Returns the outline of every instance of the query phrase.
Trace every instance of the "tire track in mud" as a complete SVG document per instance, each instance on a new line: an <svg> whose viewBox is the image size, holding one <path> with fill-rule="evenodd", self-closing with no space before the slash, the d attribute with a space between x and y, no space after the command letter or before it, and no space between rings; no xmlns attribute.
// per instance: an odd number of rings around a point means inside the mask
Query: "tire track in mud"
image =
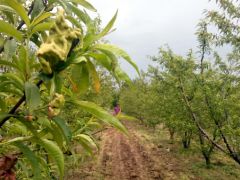
<svg viewBox="0 0 240 180"><path fill-rule="evenodd" d="M102 175L103 179L108 180L146 180L157 179L161 180L161 172L154 168L155 163L151 158L146 149L139 143L139 139L131 132L130 138L124 135L113 129L108 129L104 134L102 138L103 140L101 144L101 151L99 155L99 170Z"/></svg>

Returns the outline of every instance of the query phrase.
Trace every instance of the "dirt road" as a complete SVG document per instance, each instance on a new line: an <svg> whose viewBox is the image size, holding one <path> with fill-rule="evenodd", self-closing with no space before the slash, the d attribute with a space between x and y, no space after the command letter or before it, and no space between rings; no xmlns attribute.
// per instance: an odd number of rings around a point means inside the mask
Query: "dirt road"
<svg viewBox="0 0 240 180"><path fill-rule="evenodd" d="M84 163L83 162L83 166L75 170L73 170L67 178L69 180L136 180L175 180L179 180L178 167L181 162L177 162L169 153L168 149L164 146L158 147L154 145L148 140L143 136L147 134L139 131L143 127L137 127L137 124L131 123L124 123L129 131L129 137L123 134L113 128L108 129L100 135L100 151L96 152L95 158Z"/></svg>
<svg viewBox="0 0 240 180"><path fill-rule="evenodd" d="M169 135L167 130L159 127L159 131L154 131L153 129L146 127L138 122L134 122L124 121L124 125L129 129L129 138L113 128L108 129L100 133L96 133L96 138L99 138L99 150L96 150L93 157L81 156L85 159L78 159L82 161L72 165L67 170L65 180L163 180L199 180L216 179L223 180L227 179L232 180L240 179L237 173L240 167L228 160L220 159L214 159L214 168L206 169L200 153L194 153L199 149L195 149L194 145L187 151L183 149L179 139L175 139L173 144L169 139ZM81 147L79 153L83 153ZM226 162L230 164L228 167L225 163Z"/></svg>
<svg viewBox="0 0 240 180"><path fill-rule="evenodd" d="M101 172L106 180L113 180L111 179L120 180L125 180L130 179L132 180L137 179L141 180L156 179L161 179L161 171L155 167L154 161L153 161L145 148L139 143L139 139L134 135L134 133L127 137L114 129L110 129L104 133L103 138L102 147L99 158L100 162Z"/></svg>

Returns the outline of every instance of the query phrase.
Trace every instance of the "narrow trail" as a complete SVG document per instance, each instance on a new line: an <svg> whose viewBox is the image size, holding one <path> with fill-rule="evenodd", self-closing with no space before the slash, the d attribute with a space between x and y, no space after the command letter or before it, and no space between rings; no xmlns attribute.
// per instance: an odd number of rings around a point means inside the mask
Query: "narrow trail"
<svg viewBox="0 0 240 180"><path fill-rule="evenodd" d="M158 147L150 142L151 141L145 139L143 135L144 133L140 133L139 128L143 128L132 122L124 122L124 125L128 128L129 136L127 136L117 130L113 128L108 129L103 132L99 135L100 141L100 151L96 152L94 159L88 161L88 163L84 163L82 167L72 172L71 175L66 178L68 180L163 180L179 180L179 168L181 163L171 156L165 147Z"/></svg>
<svg viewBox="0 0 240 180"><path fill-rule="evenodd" d="M222 164L215 166L217 168L206 169L199 154L194 156L193 151L185 153L185 151L179 152L182 148L180 142L170 143L169 138L168 131L164 131L160 126L161 132L157 132L149 128L142 125L138 122L126 121L122 121L129 132L129 136L124 135L114 128L110 128L97 134L96 137L99 141L99 150L96 149L93 157L88 157L78 166L70 168L64 180L203 180L210 179L211 175L215 179L223 180L227 179L232 180L240 179L234 173L238 170L233 163L230 167L233 168L232 174L225 174L225 166ZM215 159L216 163L223 162L219 159ZM218 175L222 173L222 177Z"/></svg>
<svg viewBox="0 0 240 180"><path fill-rule="evenodd" d="M154 167L154 162L151 158L146 149L139 143L138 139L133 133L128 137L119 132L114 129L110 129L103 134L102 148L99 157L99 163L100 170L106 180L113 180L111 179L120 180L139 180L162 179L160 170Z"/></svg>

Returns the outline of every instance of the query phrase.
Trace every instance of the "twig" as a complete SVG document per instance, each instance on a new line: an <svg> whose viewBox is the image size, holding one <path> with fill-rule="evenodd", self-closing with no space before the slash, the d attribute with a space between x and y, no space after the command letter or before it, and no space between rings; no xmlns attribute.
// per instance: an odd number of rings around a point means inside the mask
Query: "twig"
<svg viewBox="0 0 240 180"><path fill-rule="evenodd" d="M91 135L95 135L104 131L108 129L109 128L106 128L102 129L91 134Z"/></svg>

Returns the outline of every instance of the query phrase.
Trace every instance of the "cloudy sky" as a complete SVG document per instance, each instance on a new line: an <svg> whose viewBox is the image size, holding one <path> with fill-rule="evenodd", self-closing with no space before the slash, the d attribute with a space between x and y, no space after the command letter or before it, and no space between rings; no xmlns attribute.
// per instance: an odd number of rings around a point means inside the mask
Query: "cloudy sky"
<svg viewBox="0 0 240 180"><path fill-rule="evenodd" d="M167 44L177 53L180 54L185 55L190 48L196 48L197 45L195 33L198 20L202 18L204 9L211 9L214 5L207 0L89 0L96 8L101 17L103 22L103 26L109 21L118 8L119 12L115 27L118 29L106 38L111 41L110 42L119 46L126 50L139 67L141 69L146 70L149 63L151 63L147 56L150 55L156 55L158 51L158 48ZM132 77L136 75L133 69L126 63L122 62L121 64L124 70Z"/></svg>

